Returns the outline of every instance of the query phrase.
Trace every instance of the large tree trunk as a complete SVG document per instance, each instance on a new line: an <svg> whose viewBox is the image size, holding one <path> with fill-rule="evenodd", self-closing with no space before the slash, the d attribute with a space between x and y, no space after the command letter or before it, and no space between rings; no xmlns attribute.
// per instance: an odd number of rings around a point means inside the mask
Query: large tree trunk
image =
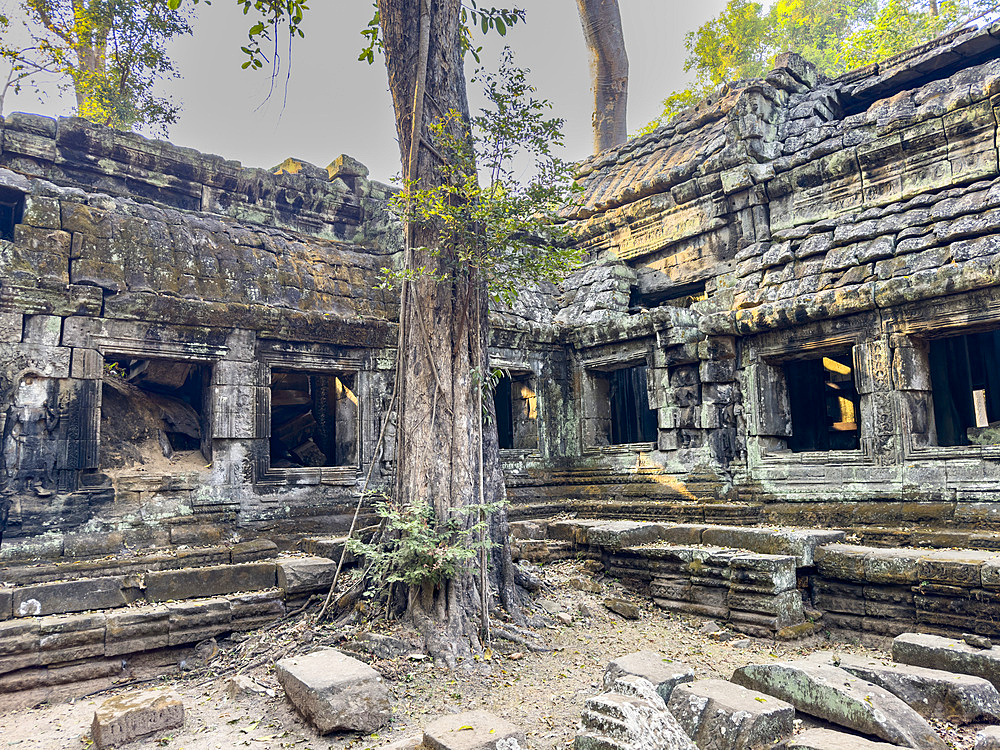
<svg viewBox="0 0 1000 750"><path fill-rule="evenodd" d="M499 467L481 466L482 422L479 388L472 371L485 363L485 296L481 276L458 264L452 248L439 248L436 254L421 249L439 246L436 229L408 226L407 266L426 269L427 274L404 283L401 301L398 359L397 500L402 508L429 504L434 510L437 524L453 523L467 529L479 519L459 510L504 492ZM391 96L394 104L405 179L427 188L439 180L436 151L410 142L415 138L428 138L428 125L453 109L468 119L468 105L460 43L460 0L378 0ZM425 636L429 652L451 664L480 650L481 579L471 564L455 578L410 592L408 611ZM426 59L426 82L421 82L421 61ZM480 475L489 480L481 486ZM421 86L426 94L414 93Z"/></svg>
<svg viewBox="0 0 1000 750"><path fill-rule="evenodd" d="M628 81L628 61L624 41L618 0L577 0L582 25L591 60L591 70L595 99L593 115L594 154L625 142L627 138L626 112Z"/></svg>

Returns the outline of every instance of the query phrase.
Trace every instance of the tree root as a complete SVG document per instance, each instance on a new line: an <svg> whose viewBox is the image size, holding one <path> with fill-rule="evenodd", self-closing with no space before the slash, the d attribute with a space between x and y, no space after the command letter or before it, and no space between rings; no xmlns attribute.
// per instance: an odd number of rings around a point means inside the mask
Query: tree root
<svg viewBox="0 0 1000 750"><path fill-rule="evenodd" d="M533 652L540 653L552 652L557 650L551 647L538 645L529 641L527 638L498 625L494 625L493 630L493 634L497 637L519 645Z"/></svg>

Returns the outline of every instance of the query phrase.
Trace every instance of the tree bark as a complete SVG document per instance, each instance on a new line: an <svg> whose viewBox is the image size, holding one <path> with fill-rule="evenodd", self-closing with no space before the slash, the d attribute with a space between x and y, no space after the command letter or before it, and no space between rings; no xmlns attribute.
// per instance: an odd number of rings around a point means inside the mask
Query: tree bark
<svg viewBox="0 0 1000 750"><path fill-rule="evenodd" d="M427 272L403 284L398 348L397 501L402 508L430 504L439 527L448 522L468 530L479 518L461 509L504 493L499 465L481 467L488 480L479 492L482 418L474 371L486 363L486 294L481 276L459 264L453 248L441 247L435 228L409 226L406 267ZM412 141L429 137L428 125L454 109L467 121L469 110L460 44L460 0L379 0L378 4L390 89L393 99L405 180L428 188L440 180L436 152ZM456 578L409 592L408 613L425 635L428 651L452 666L482 649L477 621L481 593L474 565L468 565ZM425 94L414 94L421 79L421 57L426 54ZM421 44L422 23L427 36Z"/></svg>
<svg viewBox="0 0 1000 750"><path fill-rule="evenodd" d="M627 138L626 111L628 83L628 61L624 41L618 0L576 0L591 61L591 70L595 100L592 120L594 133L594 154L625 142Z"/></svg>

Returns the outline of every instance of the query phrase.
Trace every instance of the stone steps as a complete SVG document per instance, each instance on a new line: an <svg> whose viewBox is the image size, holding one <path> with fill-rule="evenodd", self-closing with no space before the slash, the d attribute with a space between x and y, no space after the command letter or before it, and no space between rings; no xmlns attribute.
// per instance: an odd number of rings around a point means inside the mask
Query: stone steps
<svg viewBox="0 0 1000 750"><path fill-rule="evenodd" d="M760 637L794 639L811 634L815 629L805 616L802 593L798 587L800 572L812 569L816 550L827 543L843 540L845 534L839 531L698 524L670 524L599 519L575 519L569 520L516 522L510 525L518 556L537 561L582 555L602 560L606 572L637 592L650 597L658 606L673 611L725 620L733 630Z"/></svg>
<svg viewBox="0 0 1000 750"><path fill-rule="evenodd" d="M156 548L139 553L94 559L59 561L9 563L0 567L0 583L10 585L36 584L115 575L140 574L146 572L258 561L273 558L278 550L277 545L265 538L228 545L218 545L184 548Z"/></svg>
<svg viewBox="0 0 1000 750"><path fill-rule="evenodd" d="M251 630L277 620L312 594L325 593L337 563L328 559L302 556L215 565L205 565L97 578L80 578L0 589L0 626L0 693L32 689L119 675L133 655L189 645L229 632Z"/></svg>

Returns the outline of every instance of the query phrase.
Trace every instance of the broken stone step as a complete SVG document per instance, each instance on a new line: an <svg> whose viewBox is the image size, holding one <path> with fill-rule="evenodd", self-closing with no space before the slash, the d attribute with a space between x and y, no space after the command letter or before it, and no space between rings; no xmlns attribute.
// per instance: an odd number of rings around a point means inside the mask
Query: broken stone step
<svg viewBox="0 0 1000 750"><path fill-rule="evenodd" d="M834 666L802 660L801 661L751 665L737 669L731 680L737 684L785 700L800 711L865 734L881 738L889 742L922 750L947 750L945 743L919 714L885 689L858 678Z"/></svg>
<svg viewBox="0 0 1000 750"><path fill-rule="evenodd" d="M608 664L603 675L603 685L605 690L613 690L616 681L625 676L632 675L648 680L662 700L668 701L672 692L678 684L694 681L694 672L691 667L679 661L673 660L658 652L649 649L629 654L615 659Z"/></svg>
<svg viewBox="0 0 1000 750"><path fill-rule="evenodd" d="M1000 689L1000 648L978 649L968 645L961 640L934 635L914 633L904 633L894 639L892 649L892 659L899 663L976 676L987 680Z"/></svg>
<svg viewBox="0 0 1000 750"><path fill-rule="evenodd" d="M889 663L847 654L828 651L811 654L809 659L832 664L860 678L884 688L901 699L924 717L943 720L958 724L1000 721L1000 692L990 681L975 676L922 667Z"/></svg>
<svg viewBox="0 0 1000 750"><path fill-rule="evenodd" d="M432 721L425 727L423 737L423 747L427 750L495 750L499 747L505 750L519 750L527 747L525 733L520 728L504 719L485 711L477 710L441 717Z"/></svg>
<svg viewBox="0 0 1000 750"><path fill-rule="evenodd" d="M796 736L780 747L784 750L902 750L903 746L874 741L858 736L823 728L812 728Z"/></svg>
<svg viewBox="0 0 1000 750"><path fill-rule="evenodd" d="M275 665L275 674L287 697L299 712L322 734L343 730L370 733L385 725L391 719L391 705L389 693L379 674L367 664L332 649L324 648L306 655L279 660Z"/></svg>
<svg viewBox="0 0 1000 750"><path fill-rule="evenodd" d="M654 694L648 698L614 693L604 693L587 700L581 718L583 729L575 741L575 750L640 750L651 747L660 750L696 750L696 745L692 742L678 722L665 707L662 700Z"/></svg>
<svg viewBox="0 0 1000 750"><path fill-rule="evenodd" d="M288 594L299 594L323 591L327 590L332 583L338 564L337 559L317 556L286 558L277 560L277 585Z"/></svg>
<svg viewBox="0 0 1000 750"><path fill-rule="evenodd" d="M734 684L724 680L701 680L676 686L668 704L669 710L699 747L711 747L715 750L756 750L767 747L792 735L795 710L790 704L776 698Z"/></svg>
<svg viewBox="0 0 1000 750"><path fill-rule="evenodd" d="M91 729L91 738L95 746L100 749L122 746L150 735L181 727L184 721L184 706L179 696L171 691L152 691L143 693L118 695L108 699L96 710Z"/></svg>

